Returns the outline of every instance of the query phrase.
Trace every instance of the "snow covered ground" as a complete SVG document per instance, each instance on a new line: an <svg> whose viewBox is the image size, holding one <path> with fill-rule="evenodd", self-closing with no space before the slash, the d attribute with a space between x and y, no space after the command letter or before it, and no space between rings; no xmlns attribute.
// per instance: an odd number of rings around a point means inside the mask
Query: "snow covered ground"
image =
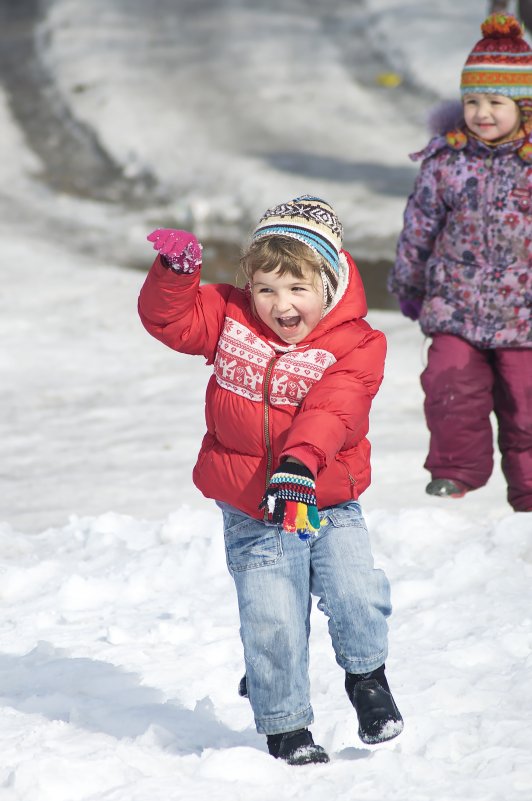
<svg viewBox="0 0 532 801"><path fill-rule="evenodd" d="M499 468L486 488L455 502L427 498L423 462L427 441L419 382L426 345L416 326L393 312L370 310L369 321L386 332L390 346L386 376L372 413L373 483L362 499L377 562L391 579L394 609L390 624L389 678L406 723L403 735L384 746L366 747L357 739L355 717L344 693L342 673L334 662L323 615L314 609L311 649L311 678L316 721L311 730L333 759L328 766L292 768L272 760L255 731L248 705L235 691L243 666L234 591L225 567L219 512L193 488L190 475L203 430L203 391L210 372L200 360L173 353L145 334L136 316L136 299L144 276L76 247L76 226L136 249L136 261L152 261L143 218L119 208L53 194L32 178L36 163L0 94L1 149L11 156L1 161L0 408L0 801L182 801L347 800L374 801L529 801L532 796L530 756L532 692L532 519L509 509ZM394 41L394 62L439 89L439 77L446 88L470 47L484 9L385 0L367 3L382 41ZM315 187L264 172L258 209L289 194ZM390 160L402 159L421 142L411 123L400 121ZM405 201L398 197L381 201L386 230L394 231L396 207ZM132 133L102 120L101 132L112 131L115 151L120 154L120 136ZM79 12L79 1L60 0L53 13ZM350 194L347 184L338 196L341 206ZM377 113L361 100L363 117ZM101 68L97 50L91 65L96 74ZM462 42L455 26L469 30ZM336 206L336 192L323 194Z"/></svg>

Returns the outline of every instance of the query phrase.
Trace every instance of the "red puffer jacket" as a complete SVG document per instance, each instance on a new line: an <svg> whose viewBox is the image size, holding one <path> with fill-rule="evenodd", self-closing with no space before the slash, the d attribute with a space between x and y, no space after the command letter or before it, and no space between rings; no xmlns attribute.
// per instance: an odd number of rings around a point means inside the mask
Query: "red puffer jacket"
<svg viewBox="0 0 532 801"><path fill-rule="evenodd" d="M200 286L200 275L178 275L164 268L157 257L140 292L139 315L148 332L168 346L182 353L202 355L215 367L206 392L206 430L192 480L205 496L227 503L258 519L263 515L257 508L271 475L283 456L297 456L317 477L316 489L319 509L357 498L370 483L370 445L367 439L370 404L382 381L386 346L385 336L361 318L368 312L363 287L356 265L345 251L341 257L349 279L343 296L302 343L289 347L252 313L248 292L224 283Z"/></svg>

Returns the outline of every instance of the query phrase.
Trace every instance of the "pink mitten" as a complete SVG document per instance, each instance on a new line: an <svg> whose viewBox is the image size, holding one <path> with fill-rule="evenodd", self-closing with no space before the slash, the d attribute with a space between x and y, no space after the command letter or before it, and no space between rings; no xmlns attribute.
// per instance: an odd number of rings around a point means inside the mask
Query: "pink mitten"
<svg viewBox="0 0 532 801"><path fill-rule="evenodd" d="M153 248L159 252L163 265L178 273L195 273L201 265L201 258L202 248L194 234L183 230L169 229L157 229L147 236L148 241L153 242Z"/></svg>

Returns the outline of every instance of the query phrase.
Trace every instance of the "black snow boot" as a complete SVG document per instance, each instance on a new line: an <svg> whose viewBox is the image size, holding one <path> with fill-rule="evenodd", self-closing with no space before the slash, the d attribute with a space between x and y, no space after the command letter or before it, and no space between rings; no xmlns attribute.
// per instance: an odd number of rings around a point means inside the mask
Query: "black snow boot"
<svg viewBox="0 0 532 801"><path fill-rule="evenodd" d="M245 673L240 680L239 682L238 689L238 695L241 697L248 698L247 681L247 677Z"/></svg>
<svg viewBox="0 0 532 801"><path fill-rule="evenodd" d="M472 488L462 482L452 479L438 478L432 480L425 488L426 493L433 496L441 497L454 498L456 499L464 497Z"/></svg>
<svg viewBox="0 0 532 801"><path fill-rule="evenodd" d="M382 665L374 671L364 674L354 674L346 672L345 688L349 698L356 711L359 724L358 734L363 743L372 744L384 742L392 739L401 733L404 725L402 717L391 694Z"/></svg>
<svg viewBox="0 0 532 801"><path fill-rule="evenodd" d="M322 747L314 743L311 732L307 728L302 728L297 730L288 732L271 735L267 735L267 745L269 753L276 758L281 759L292 765L301 765L323 763L329 763L329 757Z"/></svg>

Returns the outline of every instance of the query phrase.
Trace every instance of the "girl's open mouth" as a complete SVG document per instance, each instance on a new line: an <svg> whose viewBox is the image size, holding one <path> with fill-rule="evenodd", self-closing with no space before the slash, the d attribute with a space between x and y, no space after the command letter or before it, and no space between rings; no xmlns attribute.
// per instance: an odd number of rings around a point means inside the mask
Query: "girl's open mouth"
<svg viewBox="0 0 532 801"><path fill-rule="evenodd" d="M301 320L301 316L292 316L290 317L277 318L277 322L281 328L289 329L297 327L297 326Z"/></svg>

